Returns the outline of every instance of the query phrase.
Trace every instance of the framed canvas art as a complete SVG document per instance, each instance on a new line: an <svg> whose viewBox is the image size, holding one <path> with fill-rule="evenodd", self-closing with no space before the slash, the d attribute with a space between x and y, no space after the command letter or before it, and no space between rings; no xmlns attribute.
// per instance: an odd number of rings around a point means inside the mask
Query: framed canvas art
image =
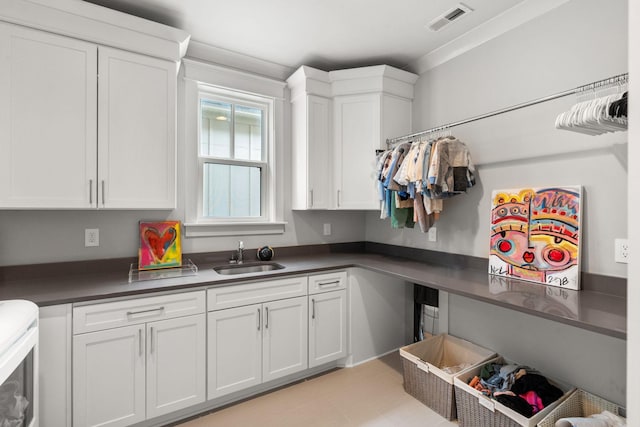
<svg viewBox="0 0 640 427"><path fill-rule="evenodd" d="M491 224L489 267L489 274L530 281L570 289L580 290L580 262L582 190L581 186L566 186L562 187L532 188L495 190L492 195Z"/></svg>
<svg viewBox="0 0 640 427"><path fill-rule="evenodd" d="M180 221L144 222L141 221L139 225L140 244L139 251L139 264L138 268L142 270L178 267L182 265L181 239Z"/></svg>

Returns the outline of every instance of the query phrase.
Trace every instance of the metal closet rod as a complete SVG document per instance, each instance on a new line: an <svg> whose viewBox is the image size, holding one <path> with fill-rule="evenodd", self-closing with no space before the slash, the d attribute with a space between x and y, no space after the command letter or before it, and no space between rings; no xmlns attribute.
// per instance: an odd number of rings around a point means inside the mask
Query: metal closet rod
<svg viewBox="0 0 640 427"><path fill-rule="evenodd" d="M491 112L455 122L447 124L430 129L395 138L387 139L387 145L406 140L437 132L454 127L499 115L505 113L557 99L571 95L597 89L601 87L628 81L628 72L605 79L600 80L581 86L541 98L515 105Z"/></svg>

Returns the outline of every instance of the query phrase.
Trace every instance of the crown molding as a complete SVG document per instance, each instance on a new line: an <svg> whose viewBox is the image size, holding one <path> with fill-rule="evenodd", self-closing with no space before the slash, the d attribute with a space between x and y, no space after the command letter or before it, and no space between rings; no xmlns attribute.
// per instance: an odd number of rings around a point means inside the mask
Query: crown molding
<svg viewBox="0 0 640 427"><path fill-rule="evenodd" d="M278 80L283 81L293 72L292 68L279 64L256 58L232 51L214 46L191 39L186 56L192 59L220 65L225 67L248 72L259 75Z"/></svg>
<svg viewBox="0 0 640 427"><path fill-rule="evenodd" d="M0 20L57 34L87 41L102 45L123 49L177 62L185 55L191 36L185 31L79 0L1 0L0 5Z"/></svg>
<svg viewBox="0 0 640 427"><path fill-rule="evenodd" d="M472 29L442 46L437 48L411 63L409 68L417 73L422 74L495 38L568 2L570 0L526 0Z"/></svg>

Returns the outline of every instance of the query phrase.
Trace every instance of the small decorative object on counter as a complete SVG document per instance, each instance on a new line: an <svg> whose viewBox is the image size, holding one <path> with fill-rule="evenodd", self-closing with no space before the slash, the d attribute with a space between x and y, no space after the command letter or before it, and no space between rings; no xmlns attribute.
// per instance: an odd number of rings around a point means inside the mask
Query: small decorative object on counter
<svg viewBox="0 0 640 427"><path fill-rule="evenodd" d="M271 260L274 254L274 250L269 246L264 246L260 248L259 248L257 252L257 258L262 261L267 261Z"/></svg>

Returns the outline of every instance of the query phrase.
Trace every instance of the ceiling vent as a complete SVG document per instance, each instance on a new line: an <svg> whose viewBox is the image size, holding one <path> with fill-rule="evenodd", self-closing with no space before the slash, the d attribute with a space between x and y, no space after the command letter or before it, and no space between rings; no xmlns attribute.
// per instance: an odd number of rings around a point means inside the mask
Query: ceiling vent
<svg viewBox="0 0 640 427"><path fill-rule="evenodd" d="M452 9L446 12L442 15L431 21L427 26L431 31L438 31L454 21L464 16L473 11L474 10L461 3Z"/></svg>

